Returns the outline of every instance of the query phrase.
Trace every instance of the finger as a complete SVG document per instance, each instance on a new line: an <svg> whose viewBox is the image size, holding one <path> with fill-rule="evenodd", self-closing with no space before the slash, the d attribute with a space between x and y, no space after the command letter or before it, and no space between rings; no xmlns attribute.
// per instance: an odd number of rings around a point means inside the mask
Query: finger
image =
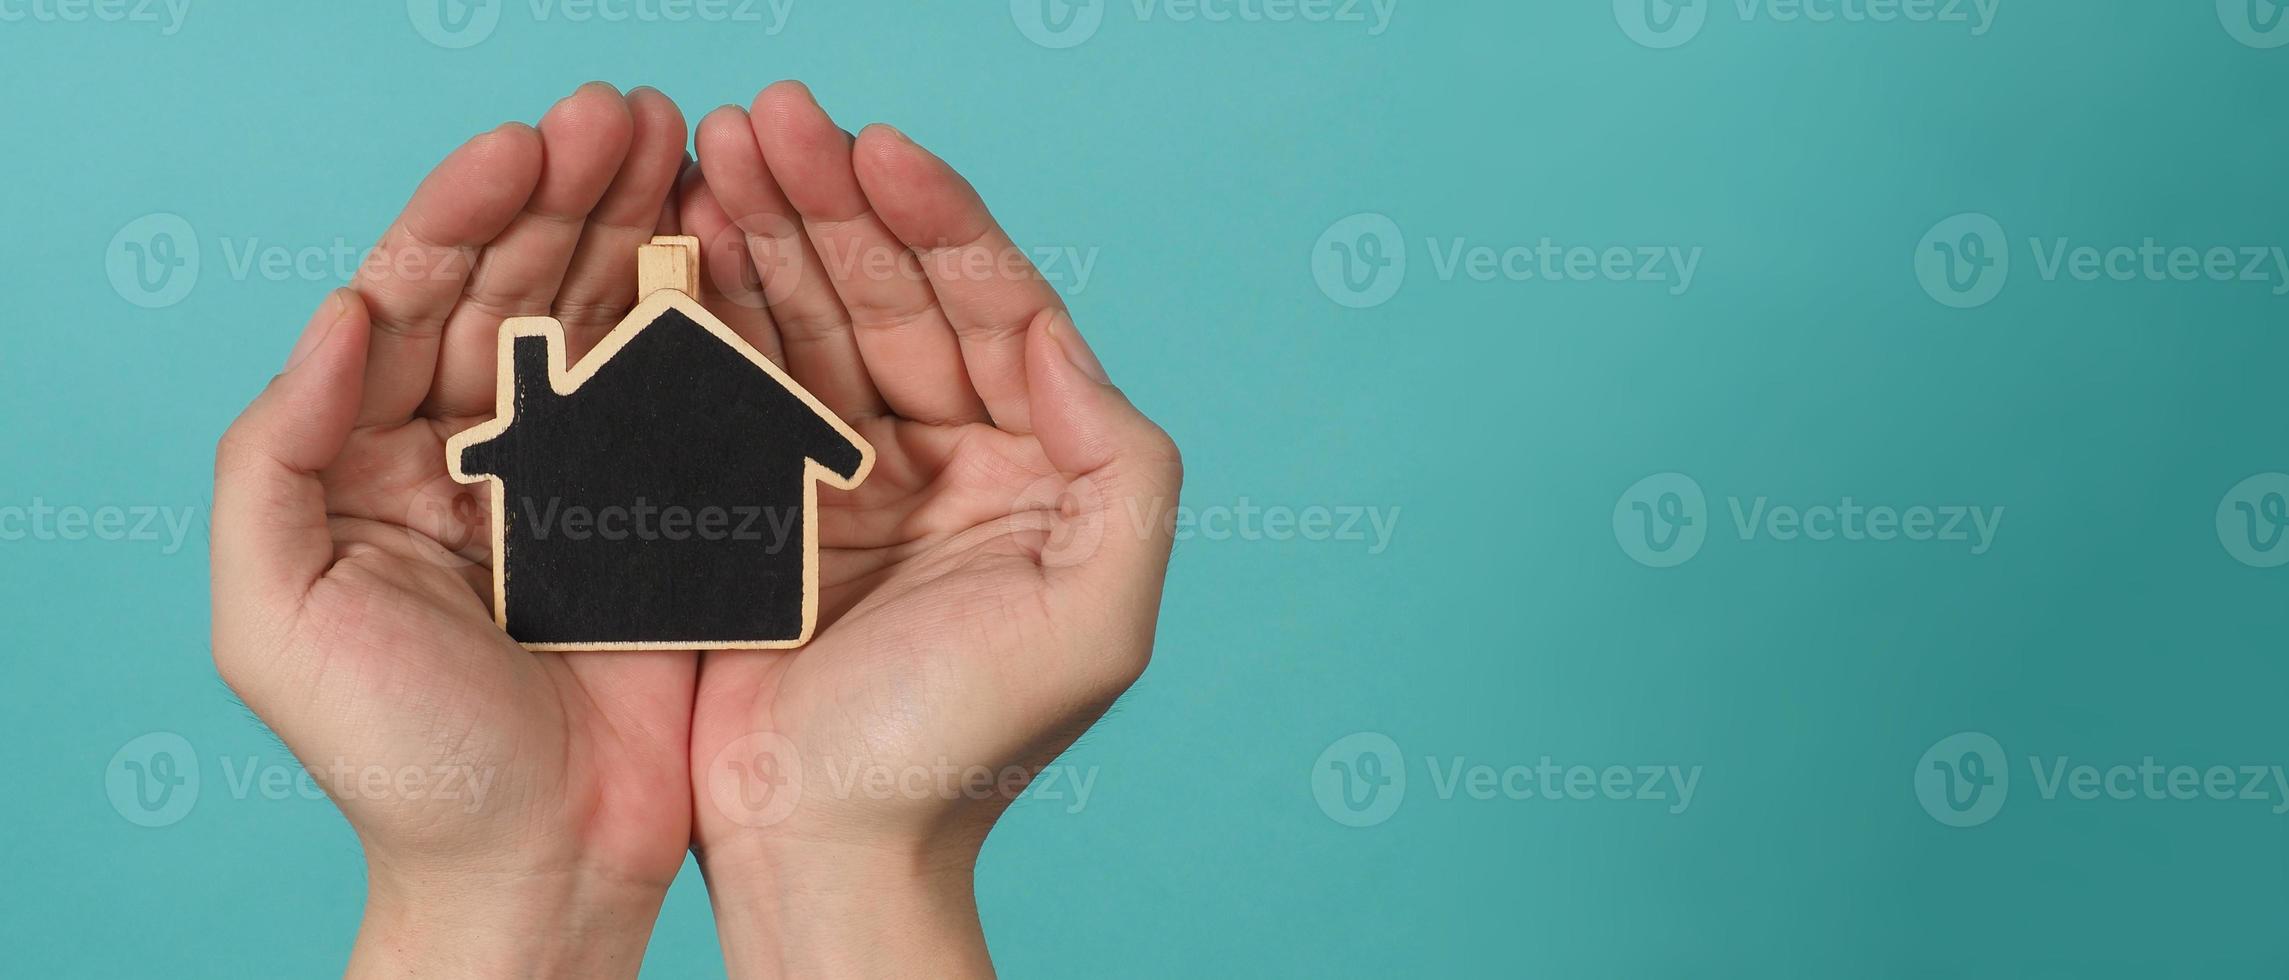
<svg viewBox="0 0 2289 980"><path fill-rule="evenodd" d="M1101 598L1126 590L1150 588L1153 609L1173 537L1172 515L1182 480L1181 462L1172 439L1132 405L1114 384L1065 313L1048 311L1027 332L1028 389L1037 437L1048 461L1071 481L1067 492L1076 506L1060 509L1052 518L1070 525L1059 530L1084 546L1062 553L1059 572L1097 580Z"/></svg>
<svg viewBox="0 0 2289 980"><path fill-rule="evenodd" d="M529 200L541 172L542 141L536 129L511 122L472 139L446 157L417 187L401 214L362 265L352 287L361 294L373 327L370 357L364 371L365 398L357 417L360 426L399 423L410 419L433 385L443 327L467 280L479 248L501 232Z"/></svg>
<svg viewBox="0 0 2289 980"><path fill-rule="evenodd" d="M592 703L600 709L622 739L640 742L648 758L672 750L679 759L689 751L690 727L699 657L695 652L641 651L580 651L557 655Z"/></svg>
<svg viewBox="0 0 2289 980"><path fill-rule="evenodd" d="M746 111L727 105L702 120L698 140L700 164L714 198L743 235L749 257L778 333L790 375L840 416L850 420L883 414L887 409L864 368L844 310L802 228L800 218L770 174Z"/></svg>
<svg viewBox="0 0 2289 980"><path fill-rule="evenodd" d="M630 147L615 179L589 216L552 309L567 331L568 357L576 362L636 304L636 251L655 234L682 164L687 133L683 117L671 100L653 88L637 88L625 98L633 123Z"/></svg>
<svg viewBox="0 0 2289 980"><path fill-rule="evenodd" d="M629 146L634 122L622 97L609 85L593 81L553 106L538 126L544 142L544 159L537 187L524 209L481 254L461 299L446 322L436 383L423 407L426 415L453 420L488 417L494 411L496 338L501 321L512 316L549 314L589 215L618 173Z"/></svg>
<svg viewBox="0 0 2289 980"><path fill-rule="evenodd" d="M324 492L317 474L339 455L355 423L369 348L370 323L366 307L356 291L344 289L330 294L306 327L286 368L232 425L218 444L213 524L212 568L217 633L276 624L292 616L301 597L332 564L333 551Z"/></svg>
<svg viewBox="0 0 2289 980"><path fill-rule="evenodd" d="M787 362L740 229L727 217L708 184L695 169L687 173L679 196L681 203L679 219L686 233L700 239L702 250L702 304L759 352L784 369Z"/></svg>
<svg viewBox="0 0 2289 980"><path fill-rule="evenodd" d="M1025 358L1027 327L1043 314L1065 309L1059 296L993 218L975 189L947 164L891 127L876 125L860 135L855 158L855 175L884 225L916 253L958 342L969 380L998 427L1015 432L1031 432Z"/></svg>
<svg viewBox="0 0 2289 980"><path fill-rule="evenodd" d="M800 82L783 82L766 89L758 98L752 118L767 167L797 212L849 320L865 369L888 405L902 417L931 423L954 424L986 420L985 411L962 366L960 348L915 255L878 220L852 168L853 139L833 122Z"/></svg>

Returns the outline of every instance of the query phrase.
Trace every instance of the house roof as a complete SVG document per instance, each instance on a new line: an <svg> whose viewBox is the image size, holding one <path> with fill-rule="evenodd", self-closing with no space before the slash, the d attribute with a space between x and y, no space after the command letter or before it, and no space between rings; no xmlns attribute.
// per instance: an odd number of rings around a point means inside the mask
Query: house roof
<svg viewBox="0 0 2289 980"><path fill-rule="evenodd" d="M544 338L548 346L548 386L559 396L572 397L626 350L634 340L672 311L681 314L793 396L858 451L860 463L848 477L822 467L814 467L821 480L840 489L851 489L863 481L871 470L875 453L867 441L802 386L688 294L676 289L657 289L646 296L576 364L568 366L562 323L553 317L514 317L502 322L498 350L498 397L502 415L455 438L457 444L465 447L496 439L513 425L516 387L515 348L519 338ZM462 473L459 452L448 453L454 478L466 482L482 477Z"/></svg>

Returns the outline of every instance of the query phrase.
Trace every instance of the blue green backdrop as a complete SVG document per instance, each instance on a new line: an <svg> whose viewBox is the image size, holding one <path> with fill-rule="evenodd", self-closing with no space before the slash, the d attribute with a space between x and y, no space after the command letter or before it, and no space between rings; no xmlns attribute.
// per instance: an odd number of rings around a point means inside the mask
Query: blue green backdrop
<svg viewBox="0 0 2289 980"><path fill-rule="evenodd" d="M989 843L978 886L993 952L1008 975L2040 976L2278 975L2289 801L2282 648L2286 476L2282 246L2289 241L2278 93L2289 74L2289 30L2268 0L2173 3L1713 0L1546 3L1329 0L711 4L494 0L457 34L435 4L1 2L0 200L0 573L11 653L0 660L0 946L25 977L313 975L339 969L363 888L355 840L324 800L232 793L222 767L292 762L228 697L208 661L204 522L213 439L272 372L335 274L330 252L369 245L422 173L466 134L537 113L584 79L659 86L697 116L784 76L806 79L840 120L894 122L968 173L1020 241L1094 259L1060 283L1113 375L1184 447L1193 531L1178 545L1151 671L1065 762L1094 776L1089 798L1021 802ZM715 976L720 961L697 874L686 873L656 929L647 976ZM119 801L123 764L157 750L202 767L195 807L158 816ZM32 529L40 510L121 513L125 526ZM319 259L274 275L244 260L274 248ZM133 528L139 514L194 518L183 538ZM159 286L136 259L200 256ZM1846 500L1899 521L1837 524ZM1815 540L1775 508L1835 532Z"/></svg>

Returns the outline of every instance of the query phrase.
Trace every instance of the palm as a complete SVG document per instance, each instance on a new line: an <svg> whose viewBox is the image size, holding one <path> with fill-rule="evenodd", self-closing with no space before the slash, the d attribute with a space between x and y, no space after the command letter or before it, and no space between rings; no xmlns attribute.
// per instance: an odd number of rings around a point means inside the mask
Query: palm
<svg viewBox="0 0 2289 980"><path fill-rule="evenodd" d="M1038 667L1026 645L1048 626L1043 555L1052 533L1037 506L1055 506L1063 481L1046 462L1037 440L982 425L943 427L879 417L858 425L879 455L870 479L853 492L822 492L820 521L822 612L817 639L799 650L708 654L695 729L694 766L705 766L709 752L754 732L772 732L798 745L809 765L896 769L940 760L999 758L1010 750L964 731L959 715L987 706L1023 672Z"/></svg>
<svg viewBox="0 0 2289 980"><path fill-rule="evenodd" d="M442 545L485 523L481 499L451 481L443 466L445 426L419 419L402 426L355 430L341 458L324 474L337 559L304 598L303 628L334 649L327 661L348 667L314 679L314 689L358 737L341 750L376 753L389 768L468 769L485 778L489 796L481 810L466 800L430 800L427 806L392 805L370 815L372 824L442 827L436 808L463 807L487 818L492 835L456 830L453 844L483 853L517 853L537 822L561 830L543 838L566 855L585 854L646 876L672 876L688 831L688 787L683 764L694 677L693 655L528 654L492 620L489 575L481 552L456 553Z"/></svg>
<svg viewBox="0 0 2289 980"><path fill-rule="evenodd" d="M1005 432L987 424L935 426L887 416L861 421L859 429L878 449L877 466L868 481L855 490L823 497L820 534L825 625L833 624L843 611L868 608L867 599L879 593L893 598L873 604L895 607L912 602L896 598L926 583L966 583L966 587L1014 587L1018 595L1038 587L1039 528L1008 524L1007 518L1057 503L1055 492L1064 483L1033 436Z"/></svg>
<svg viewBox="0 0 2289 980"><path fill-rule="evenodd" d="M682 226L708 244L707 305L869 439L878 456L872 475L852 492L820 491L821 616L815 640L799 650L707 653L702 666L692 745L699 841L710 848L739 838L739 823L799 838L926 824L961 802L938 792L886 801L854 790L853 778L1036 767L1064 748L1142 668L1168 545L1152 516L1172 498L1140 503L1136 534L1114 519L1116 490L1173 497L1175 457L1164 436L1068 355L1079 343L1056 295L1028 266L1012 270L1014 250L967 184L934 157L887 129L846 137L800 86L782 83L759 96L752 114L723 108L700 124L698 157L706 182L686 189ZM763 769L758 750L799 769L803 802L792 813L768 812L720 785ZM1102 643L1091 637L1116 625L1121 635Z"/></svg>
<svg viewBox="0 0 2289 980"><path fill-rule="evenodd" d="M665 883L680 865L689 829L688 731L696 655L529 654L494 625L482 550L483 498L446 475L444 438L492 414L494 335L503 316L565 309L569 334L591 344L635 290L627 257L657 229L681 165L686 126L664 95L589 85L557 105L536 129L509 125L471 141L426 179L364 268L352 294L330 304L358 326L355 340L327 340L272 387L308 387L284 413L258 402L234 429L274 430L267 436L226 436L218 485L216 657L227 678L315 771L340 763L385 774L461 772L469 777L457 798L333 786L362 838L385 853L462 856L471 867L529 870L600 864L615 874ZM276 487L248 487L242 471L275 470Z"/></svg>

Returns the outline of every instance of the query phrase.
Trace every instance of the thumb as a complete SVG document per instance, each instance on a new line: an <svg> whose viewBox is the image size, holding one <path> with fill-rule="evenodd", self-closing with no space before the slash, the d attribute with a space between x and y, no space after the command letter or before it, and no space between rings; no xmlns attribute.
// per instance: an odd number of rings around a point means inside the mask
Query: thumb
<svg viewBox="0 0 2289 980"><path fill-rule="evenodd" d="M234 615L271 619L291 615L294 603L333 562L324 492L317 474L340 454L354 423L360 399L370 326L364 301L352 290L338 288L326 299L306 327L287 364L221 438L217 450L211 557L217 633L224 635Z"/></svg>
<svg viewBox="0 0 2289 980"><path fill-rule="evenodd" d="M1064 310L1050 310L1037 319L1027 337L1027 380L1031 421L1048 460L1069 482L1044 564L1094 578L1115 592L1135 592L1155 606L1170 551L1173 513L1182 482L1181 458L1171 437L1135 408L1116 386Z"/></svg>

